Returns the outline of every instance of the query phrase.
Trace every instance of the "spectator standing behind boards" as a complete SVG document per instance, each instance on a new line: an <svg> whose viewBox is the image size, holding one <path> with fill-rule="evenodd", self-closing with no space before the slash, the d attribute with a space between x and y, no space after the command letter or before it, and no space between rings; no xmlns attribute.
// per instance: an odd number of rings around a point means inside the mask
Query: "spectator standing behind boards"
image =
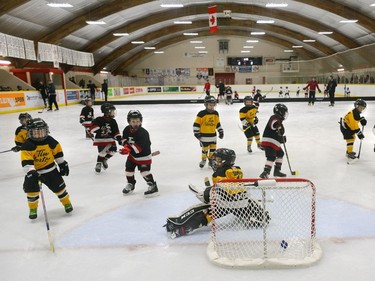
<svg viewBox="0 0 375 281"><path fill-rule="evenodd" d="M217 86L215 87L219 89L219 93L217 99L217 101L218 103L220 98L224 98L225 92L225 84L221 81L223 80L219 80L219 83L216 85Z"/></svg>
<svg viewBox="0 0 375 281"><path fill-rule="evenodd" d="M327 88L330 101L330 105L328 106L333 107L334 105L334 100L335 90L337 86L337 82L336 81L333 77L332 75L331 75L327 85Z"/></svg>
<svg viewBox="0 0 375 281"><path fill-rule="evenodd" d="M101 85L101 91L103 92L104 96L105 102L107 102L108 90L108 84L107 79L104 79L104 81Z"/></svg>
<svg viewBox="0 0 375 281"><path fill-rule="evenodd" d="M87 86L88 89L89 87L90 95L90 96L93 102L95 101L95 94L97 87L91 80L89 80Z"/></svg>
<svg viewBox="0 0 375 281"><path fill-rule="evenodd" d="M317 88L320 94L321 92L321 91L315 77L313 77L311 81L310 80L304 89L304 90L308 88L309 90L309 96L308 105L314 105L315 100L315 96L316 90Z"/></svg>
<svg viewBox="0 0 375 281"><path fill-rule="evenodd" d="M40 93L44 103L45 107L46 109L48 105L47 104L48 95L47 94L47 88L44 84L43 81L39 81L39 86L38 84L37 89Z"/></svg>
<svg viewBox="0 0 375 281"><path fill-rule="evenodd" d="M210 95L210 91L211 85L209 81L210 80L206 80L206 84L205 82L204 87L203 89L208 97Z"/></svg>
<svg viewBox="0 0 375 281"><path fill-rule="evenodd" d="M85 80L82 78L79 82L79 87L84 88L85 88Z"/></svg>
<svg viewBox="0 0 375 281"><path fill-rule="evenodd" d="M52 81L53 80L49 80L48 83L47 89L49 97L49 109L46 111L52 111L52 106L54 103L55 107L55 111L58 111L59 109L56 99L56 90L55 86Z"/></svg>

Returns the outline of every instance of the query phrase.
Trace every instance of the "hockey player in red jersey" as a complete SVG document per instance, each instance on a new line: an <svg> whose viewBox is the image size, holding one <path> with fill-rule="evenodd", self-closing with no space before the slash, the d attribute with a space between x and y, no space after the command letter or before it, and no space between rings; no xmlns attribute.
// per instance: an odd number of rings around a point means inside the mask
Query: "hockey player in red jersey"
<svg viewBox="0 0 375 281"><path fill-rule="evenodd" d="M85 129L86 138L90 139L92 136L89 131L92 124L92 122L94 118L94 110L92 107L92 102L91 98L87 98L85 101L85 107L82 108L80 115L80 122Z"/></svg>
<svg viewBox="0 0 375 281"><path fill-rule="evenodd" d="M148 190L143 194L147 197L152 197L158 195L158 188L151 172L152 157L150 136L147 130L142 127L143 115L137 110L129 110L127 117L127 121L129 125L124 128L122 137L123 139L123 145L127 147L130 151L125 164L125 169L127 181L127 184L122 192L125 195L132 193L135 188L136 181L134 176L135 168L138 168L143 178L146 182L148 186Z"/></svg>
<svg viewBox="0 0 375 281"><path fill-rule="evenodd" d="M95 171L98 175L100 173L102 168L107 170L108 166L107 160L116 153L117 149L115 139L121 144L121 135L119 131L118 125L115 119L116 113L116 107L109 103L105 103L101 105L101 109L103 116L98 117L92 121L92 125L90 129L91 134L95 135L93 145L97 146L98 150L97 163L95 167Z"/></svg>
<svg viewBox="0 0 375 281"><path fill-rule="evenodd" d="M212 186L207 187L201 191L197 190L192 184L188 187L195 193L197 197L202 203L192 206L181 213L181 215L174 217L168 217L167 220L166 229L172 239L174 238L189 234L197 229L208 225L212 220L211 212L210 195ZM260 227L265 220L267 225L270 219L267 210L265 213L261 206L255 201L247 197L246 192L242 189L240 190L230 190L230 192L223 190L226 195L226 200L238 201L239 200L248 200L245 203L243 208L239 208L234 210L222 209L220 213L225 214L232 214L243 219L247 219L250 227ZM215 151L216 170L212 176L213 185L216 185L217 181L228 179L239 179L243 178L243 173L240 167L235 165L236 155L232 149L220 148ZM263 220L264 214L266 214L266 218Z"/></svg>
<svg viewBox="0 0 375 281"><path fill-rule="evenodd" d="M321 94L321 91L315 77L313 77L311 81L309 81L307 85L303 88L304 90L309 89L309 96L308 105L314 105L315 99L316 88Z"/></svg>
<svg viewBox="0 0 375 281"><path fill-rule="evenodd" d="M283 121L287 119L288 113L287 107L283 104L276 104L273 110L274 114L270 118L265 128L263 133L261 145L265 151L266 161L264 169L259 178L269 178L270 173L273 165L275 162L273 177L284 177L287 175L281 172L281 168L283 160L284 152L281 147L281 144L286 142L286 137L284 136L285 130L283 125Z"/></svg>

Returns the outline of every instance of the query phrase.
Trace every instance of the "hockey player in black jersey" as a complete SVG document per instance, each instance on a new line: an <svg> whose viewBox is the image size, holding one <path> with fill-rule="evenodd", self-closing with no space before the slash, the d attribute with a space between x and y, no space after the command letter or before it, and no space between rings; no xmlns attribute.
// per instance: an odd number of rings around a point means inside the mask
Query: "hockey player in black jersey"
<svg viewBox="0 0 375 281"><path fill-rule="evenodd" d="M203 203L192 206L184 211L179 216L173 217L168 217L167 220L166 229L172 239L181 236L189 234L197 229L207 225L212 221L210 199L211 186L204 188L204 191L195 191L197 198ZM232 190L228 193L225 189L221 191L226 194L225 200L238 200L233 198L241 198L240 200L247 200L244 207L234 210L222 209L217 213L224 214L229 214L231 213L237 217L248 220L248 225L251 227L258 227L262 226L264 221L268 224L270 219L267 211L264 211L260 205L255 201L247 197L246 192L242 189L237 190ZM236 154L232 149L220 148L215 151L216 171L212 174L212 179L214 186L219 180L232 179L239 179L243 178L243 174L241 168L235 165ZM263 220L265 214L266 216L265 220Z"/></svg>
<svg viewBox="0 0 375 281"><path fill-rule="evenodd" d="M263 149L260 145L260 136L259 131L257 125L258 121L257 112L257 108L253 103L253 98L250 96L245 96L244 99L244 104L245 106L239 110L239 117L242 124L243 131L247 139L247 148L248 152L252 152L252 151L251 147L254 137L256 142L259 149Z"/></svg>
<svg viewBox="0 0 375 281"><path fill-rule="evenodd" d="M258 89L257 88L256 93L253 98L253 102L254 106L258 108L259 111L259 105L261 101L262 101L264 97L262 96L261 91L262 90Z"/></svg>
<svg viewBox="0 0 375 281"><path fill-rule="evenodd" d="M37 212L40 190L39 181L45 184L49 189L55 193L64 207L66 213L70 213L73 209L69 195L66 189L66 184L61 176L69 176L69 168L68 163L64 160L64 156L62 148L59 142L49 135L49 129L47 123L43 120L39 118L28 120L27 126L27 130L29 138L22 144L21 151L21 164L26 174L23 186L24 191L27 195L29 210L29 219L37 219Z"/></svg>
<svg viewBox="0 0 375 281"><path fill-rule="evenodd" d="M16 152L20 151L22 145L26 140L28 138L26 125L28 121L32 119L31 115L27 113L20 113L18 118L21 125L22 126L17 127L17 128L15 132L15 137L14 139L16 146L10 149L14 152Z"/></svg>
<svg viewBox="0 0 375 281"><path fill-rule="evenodd" d="M93 120L92 125L90 129L90 134L95 135L93 145L97 146L98 150L97 163L95 167L95 171L98 175L100 173L102 168L107 169L108 167L108 159L112 157L116 153L117 149L115 140L121 144L121 135L119 131L118 125L116 120L114 119L116 115L116 107L109 103L105 103L101 105L101 109L103 116L98 117Z"/></svg>
<svg viewBox="0 0 375 281"><path fill-rule="evenodd" d="M137 110L130 110L127 116L127 120L129 125L124 128L122 137L124 146L127 146L130 151L125 164L125 169L127 181L127 184L122 192L125 195L132 193L135 188L136 181L134 176L135 168L138 168L143 178L146 182L148 186L148 190L144 193L145 197L152 197L158 195L158 188L151 172L152 157L150 136L147 130L142 127L143 115Z"/></svg>
<svg viewBox="0 0 375 281"><path fill-rule="evenodd" d="M89 131L92 124L92 122L94 118L94 110L92 107L92 102L91 98L87 98L85 101L85 107L83 107L80 114L80 118L79 120L82 125L85 129L85 134L88 139L92 138L92 136Z"/></svg>
<svg viewBox="0 0 375 281"><path fill-rule="evenodd" d="M288 108L283 104L276 104L273 110L274 114L269 119L263 133L261 145L265 151L266 161L264 169L259 178L268 178L270 174L273 164L275 163L274 171L273 176L278 177L286 177L286 174L281 172L281 168L283 160L284 152L281 147L282 143L286 142L286 137L284 136L285 130L283 124L283 120L287 119L288 113Z"/></svg>

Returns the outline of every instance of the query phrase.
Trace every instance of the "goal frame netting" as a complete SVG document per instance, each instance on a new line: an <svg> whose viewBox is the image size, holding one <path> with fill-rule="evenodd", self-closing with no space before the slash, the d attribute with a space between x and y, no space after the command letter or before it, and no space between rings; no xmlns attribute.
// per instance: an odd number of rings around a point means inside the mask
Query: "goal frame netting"
<svg viewBox="0 0 375 281"><path fill-rule="evenodd" d="M310 180L302 178L286 178L264 179L250 179L226 180L220 181L213 186L210 193L210 200L212 216L211 238L207 250L207 254L210 261L218 265L230 267L269 268L275 268L309 266L318 261L322 255L322 250L316 239L316 187ZM252 219L253 214L242 211L255 208L243 208L243 203L252 201L258 204L256 208L263 216L258 217L258 225L248 224ZM223 200L223 193L227 196L232 197ZM238 199L233 199L233 194L237 193ZM270 219L266 222L266 213ZM239 198L245 195L246 199Z"/></svg>

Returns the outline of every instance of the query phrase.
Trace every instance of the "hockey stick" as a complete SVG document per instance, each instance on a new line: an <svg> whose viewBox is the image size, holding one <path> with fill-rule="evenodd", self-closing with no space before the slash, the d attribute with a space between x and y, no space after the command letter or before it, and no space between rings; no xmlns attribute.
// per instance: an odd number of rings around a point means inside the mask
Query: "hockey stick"
<svg viewBox="0 0 375 281"><path fill-rule="evenodd" d="M51 252L55 253L55 249L51 234L50 229L47 213L44 196L42 188L42 183L43 182L39 181L39 184L41 199L43 207L44 214L45 220L48 236L50 247Z"/></svg>
<svg viewBox="0 0 375 281"><path fill-rule="evenodd" d="M38 111L38 113L43 113L46 108L45 106L41 111Z"/></svg>
<svg viewBox="0 0 375 281"><path fill-rule="evenodd" d="M357 158L359 159L360 157L362 145L362 140L364 139L361 139L360 142L360 144ZM362 126L362 134L364 130L364 126Z"/></svg>
<svg viewBox="0 0 375 281"><path fill-rule="evenodd" d="M241 131L244 132L245 132L252 127L251 125L246 127L244 130L243 127L239 125L238 125Z"/></svg>
<svg viewBox="0 0 375 281"><path fill-rule="evenodd" d="M266 96L273 90L273 85L270 90L264 95L262 97L263 99L267 97Z"/></svg>
<svg viewBox="0 0 375 281"><path fill-rule="evenodd" d="M9 152L13 150L11 149L7 150L5 150L0 152L0 154L3 153Z"/></svg>
<svg viewBox="0 0 375 281"><path fill-rule="evenodd" d="M297 175L299 174L298 170L294 171L292 170L288 154L287 149L284 141L283 144L283 145L287 159L288 164L289 168L290 171L292 175Z"/></svg>

